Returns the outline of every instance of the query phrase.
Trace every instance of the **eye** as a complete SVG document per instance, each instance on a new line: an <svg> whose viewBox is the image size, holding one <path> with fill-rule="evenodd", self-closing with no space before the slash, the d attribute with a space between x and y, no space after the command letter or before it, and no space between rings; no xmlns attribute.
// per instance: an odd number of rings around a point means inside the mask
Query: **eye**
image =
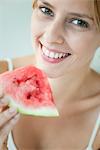
<svg viewBox="0 0 100 150"><path fill-rule="evenodd" d="M48 8L43 6L40 6L39 8L42 13L48 16L49 16L53 17L54 15L54 14L51 9Z"/></svg>
<svg viewBox="0 0 100 150"><path fill-rule="evenodd" d="M79 27L84 28L88 28L89 26L88 22L85 21L81 19L71 19L70 23L71 23Z"/></svg>

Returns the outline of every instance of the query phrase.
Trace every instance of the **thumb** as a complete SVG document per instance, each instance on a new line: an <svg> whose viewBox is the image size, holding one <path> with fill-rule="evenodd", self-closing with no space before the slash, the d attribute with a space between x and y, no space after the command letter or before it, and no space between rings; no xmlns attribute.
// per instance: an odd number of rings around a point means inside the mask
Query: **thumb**
<svg viewBox="0 0 100 150"><path fill-rule="evenodd" d="M3 89L1 85L0 86L0 97L1 99L4 95Z"/></svg>

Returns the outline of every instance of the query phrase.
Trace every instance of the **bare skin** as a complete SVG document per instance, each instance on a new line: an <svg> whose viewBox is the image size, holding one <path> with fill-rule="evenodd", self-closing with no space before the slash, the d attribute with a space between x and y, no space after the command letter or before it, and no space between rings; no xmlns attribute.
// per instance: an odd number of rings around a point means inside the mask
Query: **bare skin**
<svg viewBox="0 0 100 150"><path fill-rule="evenodd" d="M17 122L20 116L17 112L17 110L13 108L9 108L8 105L7 101L4 97L3 95L3 98L0 94L0 149L1 149L5 150L3 149L3 145L9 133L9 132L14 126Z"/></svg>
<svg viewBox="0 0 100 150"><path fill-rule="evenodd" d="M98 74L96 80L98 81L97 84L93 84L95 85L94 92L94 96L84 98L84 102L83 100L79 98L75 103L67 102L67 105L64 107L59 107L62 104L56 101L57 106L58 106L60 114L61 114L59 118L46 118L34 117L22 116L20 120L15 127L13 131L13 135L15 140L15 143L19 149L33 149L34 147L34 150L38 149L42 150L46 149L47 150L51 149L64 150L67 148L70 150L75 150L73 149L81 150L85 149L87 145L92 131L96 121L100 108L100 93L95 94L95 88L99 93L99 88L98 84L100 81ZM100 147L100 143L99 141L100 137L100 133L98 131L98 135L95 141L94 146L94 150L97 150L98 147ZM15 60L14 63L16 69L16 64L18 65L19 60ZM89 83L91 82L86 80L88 79L83 79L85 80L88 86L88 81ZM75 93L74 97L78 97L77 93L76 95ZM94 72L93 75L97 75ZM91 79L93 83L92 77L91 78ZM26 128L27 129L29 130L27 132ZM31 122L31 124L29 123L27 122ZM23 140L23 136L24 134L24 138Z"/></svg>

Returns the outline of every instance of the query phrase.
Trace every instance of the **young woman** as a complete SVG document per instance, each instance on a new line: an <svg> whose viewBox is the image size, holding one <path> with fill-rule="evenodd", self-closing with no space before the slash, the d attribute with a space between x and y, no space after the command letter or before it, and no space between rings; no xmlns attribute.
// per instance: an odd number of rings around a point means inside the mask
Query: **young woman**
<svg viewBox="0 0 100 150"><path fill-rule="evenodd" d="M0 97L1 101L0 106L1 110L0 117L0 146L2 147L5 142L6 136L7 138L8 150L87 150L100 150L100 133L99 124L100 120L99 116L100 110L100 75L89 68L90 64L96 50L100 45L100 0L36 0L33 3L33 10L32 19L31 23L32 45L35 50L35 55L22 58L17 58L13 60L13 65L14 69L25 65L32 64L38 67L46 72L53 91L55 102L59 112L60 116L56 118L35 117L19 115L15 110L11 108L7 108L6 110L2 110L2 107L7 105L6 102L5 97L2 90L0 92ZM7 67L6 62L1 62L3 72Z"/></svg>

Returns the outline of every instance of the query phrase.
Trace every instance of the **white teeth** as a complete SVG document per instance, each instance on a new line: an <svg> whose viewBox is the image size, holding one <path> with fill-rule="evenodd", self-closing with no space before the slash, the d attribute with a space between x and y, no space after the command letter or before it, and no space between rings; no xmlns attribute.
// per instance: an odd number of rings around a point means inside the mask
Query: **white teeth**
<svg viewBox="0 0 100 150"><path fill-rule="evenodd" d="M67 56L65 55L67 54L63 54L63 57Z"/></svg>
<svg viewBox="0 0 100 150"><path fill-rule="evenodd" d="M49 56L49 51L47 49L45 52L46 57L47 56Z"/></svg>
<svg viewBox="0 0 100 150"><path fill-rule="evenodd" d="M59 58L63 57L63 54L61 52L59 55Z"/></svg>
<svg viewBox="0 0 100 150"><path fill-rule="evenodd" d="M59 58L59 54L57 52L55 55L55 58Z"/></svg>
<svg viewBox="0 0 100 150"><path fill-rule="evenodd" d="M50 52L49 55L49 57L54 58L55 57L55 53L54 52Z"/></svg>
<svg viewBox="0 0 100 150"><path fill-rule="evenodd" d="M42 49L42 50L44 54L47 50L44 46Z"/></svg>
<svg viewBox="0 0 100 150"><path fill-rule="evenodd" d="M44 49L42 49L42 52L45 53Z"/></svg>
<svg viewBox="0 0 100 150"><path fill-rule="evenodd" d="M50 51L46 49L47 48L43 46L42 48L43 54L51 58L55 58L56 59L64 57L63 58L68 55L67 54L66 52L66 54L62 53L50 52Z"/></svg>

